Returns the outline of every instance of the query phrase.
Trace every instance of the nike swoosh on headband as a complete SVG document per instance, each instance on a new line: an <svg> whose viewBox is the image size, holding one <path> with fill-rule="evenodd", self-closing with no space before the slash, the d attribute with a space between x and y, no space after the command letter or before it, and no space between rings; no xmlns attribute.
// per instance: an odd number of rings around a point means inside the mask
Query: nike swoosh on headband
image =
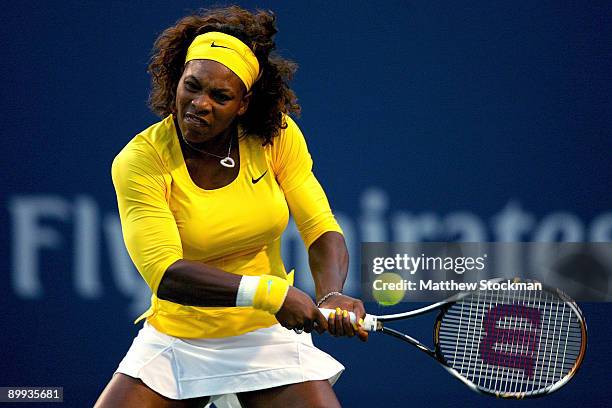
<svg viewBox="0 0 612 408"><path fill-rule="evenodd" d="M223 46L217 45L214 43L214 40L211 44L211 47L220 48L231 49L231 48Z"/></svg>

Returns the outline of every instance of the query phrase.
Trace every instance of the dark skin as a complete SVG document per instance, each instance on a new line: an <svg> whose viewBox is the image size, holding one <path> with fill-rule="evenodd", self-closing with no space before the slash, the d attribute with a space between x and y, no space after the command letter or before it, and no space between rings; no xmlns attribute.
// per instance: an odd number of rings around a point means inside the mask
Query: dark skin
<svg viewBox="0 0 612 408"><path fill-rule="evenodd" d="M220 166L218 157L200 152L188 146L180 139L186 164L192 179L199 187L206 189L217 189L230 183L237 177L240 168L238 144L235 133L236 128L235 123L237 118L247 111L251 94L246 92L244 84L233 72L221 64L214 61L204 60L195 60L187 63L177 88L175 122L184 139L199 149L223 157L227 155L230 139L233 138L230 155L237 164L232 168Z"/></svg>
<svg viewBox="0 0 612 408"><path fill-rule="evenodd" d="M348 267L348 250L343 236L336 232L326 232L309 247L309 263L315 286L316 298L321 299L327 294L333 292L341 292L347 275ZM363 318L366 313L362 301L345 295L333 295L323 302L320 308L335 309L336 313L332 316L328 316L328 332L334 336L343 336L352 337L357 335L360 340L367 341L368 333L360 327L352 325L348 316L348 312L352 312L359 318Z"/></svg>
<svg viewBox="0 0 612 408"><path fill-rule="evenodd" d="M322 381L311 381L238 394L242 406L246 408L288 407L297 408L328 408L341 407L328 381ZM99 398L94 408L115 408L120 407L149 408L203 408L209 401L209 397L204 397L181 400L175 400L167 398L150 389L139 379L118 373L114 375L110 382Z"/></svg>
<svg viewBox="0 0 612 408"><path fill-rule="evenodd" d="M247 111L251 96L240 79L230 70L217 62L206 60L195 60L187 63L177 89L175 118L177 127L189 144L207 152L226 157L230 139L234 145L230 155L236 162L234 169L220 166L218 158L198 151L181 141L182 150L189 173L195 184L204 189L216 189L229 184L237 177L240 167L238 145L236 135L236 119ZM179 260L168 268L158 288L157 297L184 305L221 307L234 306L241 277L198 262ZM362 341L367 341L367 332L351 323L346 312L352 311L359 317L366 316L362 301L343 295L330 296L321 306L342 311L332 316L323 316L311 298L304 292L294 287L290 287L283 305L274 317L287 329L302 329L309 333L314 330L322 334L326 330L335 336L359 337ZM238 394L243 406L251 408L264 407L270 408L301 407L340 407L339 403L328 381L308 381L301 383ZM317 300L332 291L342 291L348 268L348 253L343 236L335 232L326 232L309 247L309 262L315 284ZM95 408L116 407L182 407L203 406L207 397L188 400L171 400L156 393L137 379L118 373L112 379L97 401Z"/></svg>

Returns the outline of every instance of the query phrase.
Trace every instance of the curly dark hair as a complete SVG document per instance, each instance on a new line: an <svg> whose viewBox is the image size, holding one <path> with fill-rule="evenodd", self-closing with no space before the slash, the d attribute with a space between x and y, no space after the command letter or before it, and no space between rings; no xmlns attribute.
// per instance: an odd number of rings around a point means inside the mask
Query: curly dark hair
<svg viewBox="0 0 612 408"><path fill-rule="evenodd" d="M165 30L155 41L148 69L152 80L152 87L148 103L152 111L160 116L165 117L176 110L175 100L178 83L183 72L187 49L196 36L211 31L223 32L239 39L252 49L260 64L261 78L251 87L252 95L247 112L238 119L247 134L262 138L265 146L287 126L283 119L283 114L299 114L300 110L295 93L290 88L288 84L297 68L297 64L274 54L275 42L271 39L277 32L275 15L270 11L257 11L252 13L238 6L231 6L226 8L204 9L181 19L173 26Z"/></svg>

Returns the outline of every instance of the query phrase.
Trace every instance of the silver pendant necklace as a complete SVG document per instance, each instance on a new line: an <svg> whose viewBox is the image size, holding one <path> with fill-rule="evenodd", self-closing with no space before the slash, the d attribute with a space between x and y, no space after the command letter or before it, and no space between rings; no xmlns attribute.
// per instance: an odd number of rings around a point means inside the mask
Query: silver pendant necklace
<svg viewBox="0 0 612 408"><path fill-rule="evenodd" d="M182 133L179 131L184 142L188 146L192 149L201 153L203 153L215 157L222 159L219 162L221 165L227 168L235 168L235 163L234 159L230 157L231 149L232 148L233 134L230 138L230 141L227 155L226 157L205 151L196 147L189 142L187 140Z"/></svg>

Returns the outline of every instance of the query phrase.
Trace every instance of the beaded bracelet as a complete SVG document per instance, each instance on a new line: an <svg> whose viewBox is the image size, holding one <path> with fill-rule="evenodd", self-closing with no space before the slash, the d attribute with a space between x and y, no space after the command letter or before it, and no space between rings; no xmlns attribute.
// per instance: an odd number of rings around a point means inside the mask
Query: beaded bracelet
<svg viewBox="0 0 612 408"><path fill-rule="evenodd" d="M322 303L326 301L329 298L335 295L342 295L342 293L337 291L332 291L323 296L316 304L317 307L320 307Z"/></svg>

